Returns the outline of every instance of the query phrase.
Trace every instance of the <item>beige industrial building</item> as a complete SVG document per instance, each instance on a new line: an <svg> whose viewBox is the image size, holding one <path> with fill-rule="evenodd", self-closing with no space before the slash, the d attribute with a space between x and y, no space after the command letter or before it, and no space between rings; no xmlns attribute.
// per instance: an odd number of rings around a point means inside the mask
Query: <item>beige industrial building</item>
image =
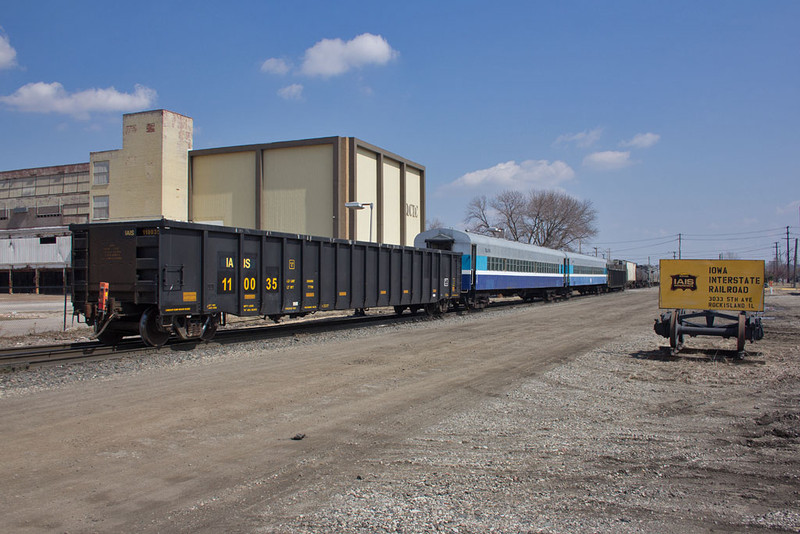
<svg viewBox="0 0 800 534"><path fill-rule="evenodd" d="M424 167L355 138L330 137L307 140L191 151L189 157L190 208L187 218L192 221L303 234L412 246L415 235L424 229ZM362 209L347 209L346 203L359 203Z"/></svg>
<svg viewBox="0 0 800 534"><path fill-rule="evenodd" d="M425 230L425 167L353 137L334 137L198 150L193 150L193 119L164 109L123 115L122 149L90 153L90 161L86 163L0 172L0 293L15 288L39 292L41 279L56 287L64 282L62 273L69 265L69 251L64 249L69 224L88 221L137 220L163 217L178 220L412 246L416 234Z"/></svg>
<svg viewBox="0 0 800 534"><path fill-rule="evenodd" d="M193 119L165 110L158 110L123 115L123 149L90 153L92 221L109 220L126 220L166 217L172 219L187 220L189 198L187 176L188 152L192 149L193 135Z"/></svg>

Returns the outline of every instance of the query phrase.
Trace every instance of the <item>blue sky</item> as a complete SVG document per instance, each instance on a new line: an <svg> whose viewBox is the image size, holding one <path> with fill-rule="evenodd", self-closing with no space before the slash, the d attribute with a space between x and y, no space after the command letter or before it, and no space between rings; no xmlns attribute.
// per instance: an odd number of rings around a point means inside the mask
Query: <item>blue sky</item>
<svg viewBox="0 0 800 534"><path fill-rule="evenodd" d="M163 108L194 117L195 149L336 135L357 137L427 166L428 216L459 227L470 198L507 189L556 188L595 204L599 234L583 251L611 249L612 256L640 262L673 256L681 233L683 257L717 257L723 251L745 258L774 258L774 242L785 255L786 226L791 226L792 246L800 220L800 1L432 2L125 2L5 1L0 12L0 170L88 161L89 152L121 147L121 113Z"/></svg>

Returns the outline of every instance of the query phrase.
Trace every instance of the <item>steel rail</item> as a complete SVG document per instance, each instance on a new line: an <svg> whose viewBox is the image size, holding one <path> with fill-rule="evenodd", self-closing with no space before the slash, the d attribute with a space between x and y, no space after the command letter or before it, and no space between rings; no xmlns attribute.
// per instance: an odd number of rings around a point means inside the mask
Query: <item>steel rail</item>
<svg viewBox="0 0 800 534"><path fill-rule="evenodd" d="M434 319L438 316L430 316L421 311L414 314L407 312L400 315L391 312L360 316L333 317L279 324L219 329L212 340L204 341L195 339L183 340L172 337L161 349L145 345L138 336L126 339L114 346L105 345L97 341L9 348L0 349L0 371L9 370L13 371L33 367L113 358L138 352L166 350L188 350L204 344L213 345L226 345L258 340L277 339L302 334L315 334L364 326L387 325ZM508 307L537 306L548 303L542 302L526 302L515 299L491 302L485 311L497 310ZM469 310L460 307L446 313L479 313L485 310Z"/></svg>

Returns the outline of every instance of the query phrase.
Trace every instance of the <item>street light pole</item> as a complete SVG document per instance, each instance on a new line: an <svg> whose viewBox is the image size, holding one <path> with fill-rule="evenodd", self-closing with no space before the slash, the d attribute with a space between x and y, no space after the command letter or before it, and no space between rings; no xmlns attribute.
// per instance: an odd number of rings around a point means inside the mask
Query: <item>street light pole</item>
<svg viewBox="0 0 800 534"><path fill-rule="evenodd" d="M372 242L373 215L373 210L374 204L371 202L367 203L355 202L348 202L344 204L347 209L361 210L365 208L365 207L369 207L370 209L369 241Z"/></svg>

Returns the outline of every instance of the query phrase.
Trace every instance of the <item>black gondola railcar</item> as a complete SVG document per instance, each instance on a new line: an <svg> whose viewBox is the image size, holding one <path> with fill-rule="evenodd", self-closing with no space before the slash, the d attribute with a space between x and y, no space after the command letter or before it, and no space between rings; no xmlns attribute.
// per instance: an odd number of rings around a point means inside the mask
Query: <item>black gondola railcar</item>
<svg viewBox="0 0 800 534"><path fill-rule="evenodd" d="M139 334L148 345L162 346L173 333L183 339L211 339L225 313L240 316L300 316L318 311L394 306L396 311L425 309L432 314L443 311L461 295L461 254L451 252L173 221L165 220L79 224L71 225L73 236L73 314L84 316L100 341L116 345L123 336Z"/></svg>
<svg viewBox="0 0 800 534"><path fill-rule="evenodd" d="M608 273L608 291L624 291L627 280L627 273L626 262L619 260L610 260L607 265Z"/></svg>

